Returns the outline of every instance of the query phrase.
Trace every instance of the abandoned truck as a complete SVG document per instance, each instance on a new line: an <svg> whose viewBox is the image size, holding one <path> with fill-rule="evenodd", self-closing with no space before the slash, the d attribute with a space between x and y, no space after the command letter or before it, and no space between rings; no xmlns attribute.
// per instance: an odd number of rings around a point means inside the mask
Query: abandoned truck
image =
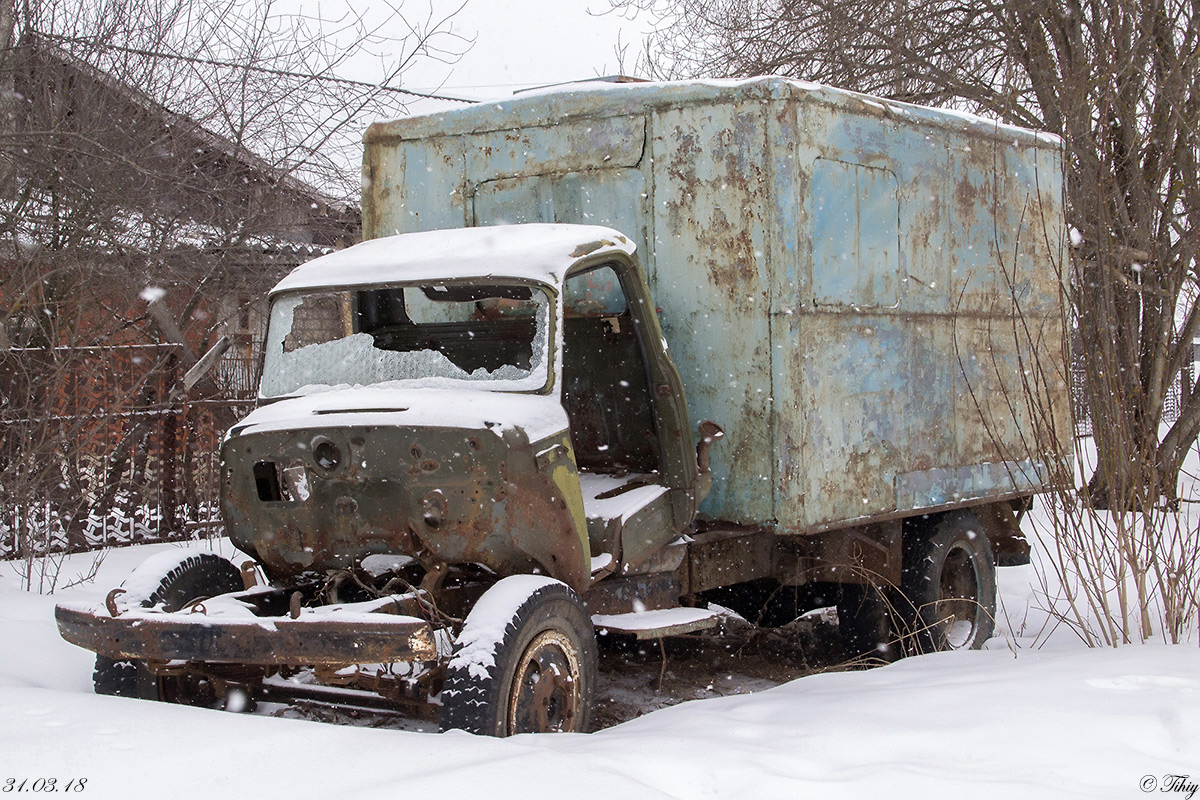
<svg viewBox="0 0 1200 800"><path fill-rule="evenodd" d="M301 690L440 710L442 726L488 734L587 729L596 674L596 628L650 638L712 626L711 593L737 586L827 588L851 653L979 647L993 630L996 567L1027 555L1018 517L1065 456L1055 443L1068 441L1063 360L1061 153L1058 139L982 120L777 78L732 82L579 87L373 126L366 135L363 243L299 267L272 290L259 407L230 430L222 445L222 514L231 540L254 559L239 566L209 553L155 556L98 606L59 606L62 636L97 653L97 691L199 703Z"/></svg>

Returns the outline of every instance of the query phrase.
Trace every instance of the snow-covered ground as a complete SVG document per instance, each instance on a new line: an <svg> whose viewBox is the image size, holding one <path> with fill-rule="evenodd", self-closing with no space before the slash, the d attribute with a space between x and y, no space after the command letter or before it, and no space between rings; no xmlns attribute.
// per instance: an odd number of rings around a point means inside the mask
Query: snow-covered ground
<svg viewBox="0 0 1200 800"><path fill-rule="evenodd" d="M486 797L987 798L1130 798L1148 794L1190 797L1200 782L1200 647L1159 643L1089 650L1067 626L1051 626L1034 566L1001 569L998 634L984 651L928 655L868 671L815 674L754 694L686 702L590 735L520 736L505 740L348 726L254 714L237 714L100 696L91 692L92 655L60 640L52 617L57 600L97 602L141 560L171 544L110 550L93 580L46 597L21 591L13 563L0 563L0 792L65 787L94 798L274 798L450 796ZM91 567L91 557L76 555L63 564L60 587ZM227 541L191 545L233 555Z"/></svg>
<svg viewBox="0 0 1200 800"><path fill-rule="evenodd" d="M91 655L60 640L51 617L56 599L98 600L143 558L169 544L110 551L95 581L48 597L20 591L10 564L0 575L0 790L52 778L60 790L72 779L87 778L82 795L115 798L312 797L391 797L441 792L492 797L978 797L1137 797L1152 778L1160 789L1167 775L1188 775L1187 783L1200 783L1200 650L1194 645L1141 645L1112 650L1084 648L1073 635L1056 633L1039 649L1007 630L980 652L929 655L869 671L812 675L757 694L688 702L591 735L523 736L507 740L363 728L257 715L235 714L93 695L90 686ZM1024 621L1026 633L1041 628L1032 567L1002 569L1001 590L1008 619ZM64 566L64 579L91 564L87 557L76 557Z"/></svg>

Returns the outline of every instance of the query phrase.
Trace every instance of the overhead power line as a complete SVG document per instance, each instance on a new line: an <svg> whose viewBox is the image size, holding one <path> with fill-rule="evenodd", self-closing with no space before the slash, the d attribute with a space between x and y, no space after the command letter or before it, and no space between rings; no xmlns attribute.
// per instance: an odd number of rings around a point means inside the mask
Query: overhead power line
<svg viewBox="0 0 1200 800"><path fill-rule="evenodd" d="M275 76L311 80L378 90L421 98L474 104L480 102L476 100L422 92L336 76L296 72L261 66L180 54L108 43L103 43L77 37L69 37L51 34L38 34L44 38L119 52L154 58L159 58L247 71Z"/></svg>

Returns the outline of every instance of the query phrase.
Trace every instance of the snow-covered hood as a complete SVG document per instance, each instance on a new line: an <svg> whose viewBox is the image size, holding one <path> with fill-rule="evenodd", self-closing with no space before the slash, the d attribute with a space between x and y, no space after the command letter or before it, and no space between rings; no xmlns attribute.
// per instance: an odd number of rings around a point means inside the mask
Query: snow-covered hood
<svg viewBox="0 0 1200 800"><path fill-rule="evenodd" d="M258 408L231 429L228 436L232 437L251 432L298 429L312 427L391 426L490 430L499 436L505 429L522 428L532 443L563 431L567 426L567 418L557 395L520 394L463 389L396 389L378 386L332 390L278 401Z"/></svg>

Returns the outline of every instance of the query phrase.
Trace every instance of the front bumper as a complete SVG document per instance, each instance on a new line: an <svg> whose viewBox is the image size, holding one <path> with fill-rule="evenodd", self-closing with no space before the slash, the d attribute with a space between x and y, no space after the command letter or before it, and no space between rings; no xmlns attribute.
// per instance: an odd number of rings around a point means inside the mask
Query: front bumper
<svg viewBox="0 0 1200 800"><path fill-rule="evenodd" d="M211 617L197 611L161 612L150 609L128 609L113 617L104 606L66 604L57 606L55 614L61 636L71 643L113 659L132 659L144 661L168 661L177 660L275 666L341 666L360 663L389 663L401 661L432 661L438 657L434 632L430 623L414 617L357 611L317 613L307 609L296 620L288 617Z"/></svg>

